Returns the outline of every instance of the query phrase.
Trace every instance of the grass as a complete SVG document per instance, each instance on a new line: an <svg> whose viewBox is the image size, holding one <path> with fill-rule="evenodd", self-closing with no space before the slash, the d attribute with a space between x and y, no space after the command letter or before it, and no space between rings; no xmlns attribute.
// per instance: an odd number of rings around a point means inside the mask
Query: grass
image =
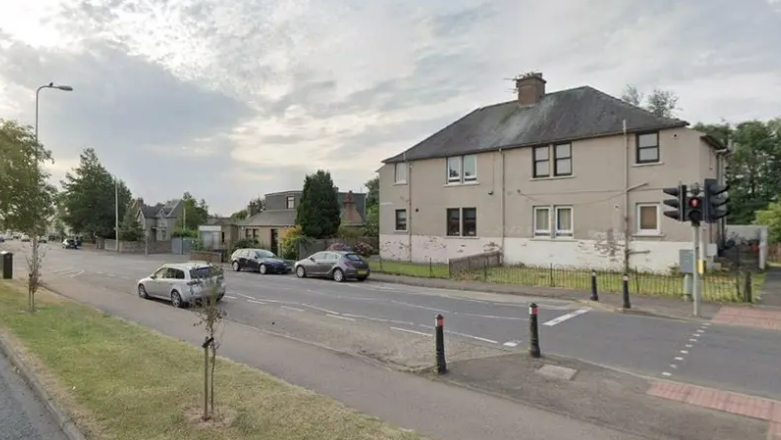
<svg viewBox="0 0 781 440"><path fill-rule="evenodd" d="M198 349L76 303L38 294L39 310L34 316L24 311L27 297L13 285L0 282L0 326L16 345L20 345L23 355L42 375L43 381L58 401L71 409L75 420L90 439L134 440L138 439L207 440L273 439L278 440L310 439L337 440L363 439L386 440L419 439L414 433L391 427L379 420L359 414L328 398L284 382L255 369L223 359L218 360L215 383L218 412L223 416L217 421L206 423L199 419L203 385L202 352Z"/></svg>
<svg viewBox="0 0 781 440"><path fill-rule="evenodd" d="M591 292L591 271L568 268L516 266L509 267L497 267L453 274L452 279L460 281L474 281L535 287L550 287ZM631 294L677 297L684 295L683 275L660 274L632 272L629 279L629 290ZM720 302L741 302L742 280L735 274L726 274L714 273L705 275L702 287L702 297L705 301ZM447 264L424 264L401 261L375 260L370 263L373 271L395 275L430 278L450 278ZM598 291L608 293L621 293L623 289L623 275L619 273L600 271L598 275ZM765 273L757 273L752 276L753 292L758 293L764 283Z"/></svg>

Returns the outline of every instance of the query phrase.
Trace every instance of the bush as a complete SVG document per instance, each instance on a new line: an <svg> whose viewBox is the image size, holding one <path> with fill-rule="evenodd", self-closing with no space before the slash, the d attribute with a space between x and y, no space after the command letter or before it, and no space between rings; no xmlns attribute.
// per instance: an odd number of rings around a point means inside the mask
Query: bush
<svg viewBox="0 0 781 440"><path fill-rule="evenodd" d="M293 228L288 229L280 241L279 247L282 258L291 260L298 258L298 250L300 241L304 238L302 228L298 225Z"/></svg>
<svg viewBox="0 0 781 440"><path fill-rule="evenodd" d="M334 242L325 250L332 251L344 251L349 252L353 250L347 244L340 242Z"/></svg>
<svg viewBox="0 0 781 440"><path fill-rule="evenodd" d="M355 253L363 257L369 257L374 254L374 248L369 244L363 241L359 241L354 245L353 250Z"/></svg>
<svg viewBox="0 0 781 440"><path fill-rule="evenodd" d="M358 228L347 226L340 226L337 236L341 239L347 240L356 238L360 236L363 231Z"/></svg>

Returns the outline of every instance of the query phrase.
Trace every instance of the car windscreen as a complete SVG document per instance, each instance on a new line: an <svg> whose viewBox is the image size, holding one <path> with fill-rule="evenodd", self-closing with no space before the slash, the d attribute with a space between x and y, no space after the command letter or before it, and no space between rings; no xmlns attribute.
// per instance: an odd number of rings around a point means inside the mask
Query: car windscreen
<svg viewBox="0 0 781 440"><path fill-rule="evenodd" d="M353 253L349 253L344 256L344 257L349 260L354 261L362 261L361 257L358 255Z"/></svg>
<svg viewBox="0 0 781 440"><path fill-rule="evenodd" d="M191 279L204 279L214 277L222 274L220 269L207 266L202 267L194 268L190 270L190 275Z"/></svg>
<svg viewBox="0 0 781 440"><path fill-rule="evenodd" d="M256 251L256 256L261 259L270 258L275 258L276 256L271 252L263 250L259 251Z"/></svg>

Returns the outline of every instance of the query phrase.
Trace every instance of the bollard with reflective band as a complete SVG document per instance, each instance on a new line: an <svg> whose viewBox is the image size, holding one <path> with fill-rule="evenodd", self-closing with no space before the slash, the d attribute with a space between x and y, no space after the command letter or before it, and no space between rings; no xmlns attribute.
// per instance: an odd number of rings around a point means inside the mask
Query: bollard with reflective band
<svg viewBox="0 0 781 440"><path fill-rule="evenodd" d="M625 274L623 277L622 283L623 309L630 309L631 307L629 295L629 277Z"/></svg>
<svg viewBox="0 0 781 440"><path fill-rule="evenodd" d="M439 313L435 318L435 347L436 357L437 373L441 375L447 373L447 368L445 355L444 338L444 317Z"/></svg>
<svg viewBox="0 0 781 440"><path fill-rule="evenodd" d="M532 303L529 308L530 320L530 341L529 354L534 358L541 358L541 351L539 341L538 314L538 306L534 303Z"/></svg>
<svg viewBox="0 0 781 440"><path fill-rule="evenodd" d="M597 287L597 275L595 271L592 271L591 276L591 295L590 300L593 301L599 301L599 299Z"/></svg>

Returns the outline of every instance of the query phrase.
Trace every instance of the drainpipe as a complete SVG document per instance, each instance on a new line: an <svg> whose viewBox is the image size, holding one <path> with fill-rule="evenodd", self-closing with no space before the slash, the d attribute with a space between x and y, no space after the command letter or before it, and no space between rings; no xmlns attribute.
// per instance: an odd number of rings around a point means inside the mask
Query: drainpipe
<svg viewBox="0 0 781 440"><path fill-rule="evenodd" d="M407 230L408 228L408 251L409 253L408 258L411 263L413 259L412 255L413 249L412 229L413 225L412 219L413 217L412 198L412 171L413 167L411 162L406 162L406 156L405 158L405 162L407 169L408 205Z"/></svg>
<svg viewBox="0 0 781 440"><path fill-rule="evenodd" d="M624 118L623 123L623 132L625 144L624 155L624 204L623 223L625 247L624 252L624 273L627 274L629 272L631 251L630 246L630 228L629 221L630 217L629 194L629 174L630 170L629 166L630 154L630 144L627 129L627 122Z"/></svg>
<svg viewBox="0 0 781 440"><path fill-rule="evenodd" d="M504 262L506 253L505 248L505 234L506 236L505 227L506 217L505 194L505 187L506 183L505 176L505 153L500 147L499 152L501 159L501 195L500 199L501 219L501 239L502 259Z"/></svg>

